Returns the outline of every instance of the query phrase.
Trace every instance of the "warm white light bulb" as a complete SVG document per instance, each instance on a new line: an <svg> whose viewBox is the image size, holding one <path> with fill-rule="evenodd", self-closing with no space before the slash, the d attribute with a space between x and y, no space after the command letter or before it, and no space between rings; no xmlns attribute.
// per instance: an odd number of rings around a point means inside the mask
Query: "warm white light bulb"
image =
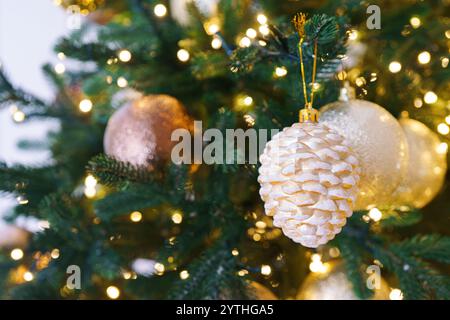
<svg viewBox="0 0 450 320"><path fill-rule="evenodd" d="M216 37L211 41L211 47L214 49L220 49L222 45L222 40L220 38Z"/></svg>
<svg viewBox="0 0 450 320"><path fill-rule="evenodd" d="M389 71L392 73L399 73L397 72L401 71L402 67L401 63L397 61L392 61L389 65Z"/></svg>
<svg viewBox="0 0 450 320"><path fill-rule="evenodd" d="M272 270L270 266L268 265L262 265L261 268L261 274L264 275L268 276L269 275L272 273Z"/></svg>
<svg viewBox="0 0 450 320"><path fill-rule="evenodd" d="M269 34L270 32L269 27L266 25L261 25L259 28L259 32L263 35L265 36Z"/></svg>
<svg viewBox="0 0 450 320"><path fill-rule="evenodd" d="M23 279L28 282L32 281L34 279L34 275L30 272L28 271L23 274Z"/></svg>
<svg viewBox="0 0 450 320"><path fill-rule="evenodd" d="M450 131L450 127L445 123L441 123L437 126L437 130L440 134L444 135L447 135Z"/></svg>
<svg viewBox="0 0 450 320"><path fill-rule="evenodd" d="M206 28L207 34L212 35L218 32L220 29L218 25L214 23L209 23L211 24L208 24Z"/></svg>
<svg viewBox="0 0 450 320"><path fill-rule="evenodd" d="M84 191L84 195L88 198L90 199L94 197L95 197L97 192L95 187L85 187Z"/></svg>
<svg viewBox="0 0 450 320"><path fill-rule="evenodd" d="M284 67L276 67L275 72L276 77L283 77L287 75L287 73L288 73L286 68Z"/></svg>
<svg viewBox="0 0 450 320"><path fill-rule="evenodd" d="M420 98L415 98L414 101L414 106L417 108L421 108L423 104L422 99Z"/></svg>
<svg viewBox="0 0 450 320"><path fill-rule="evenodd" d="M252 39L256 38L257 34L257 31L256 30L252 28L248 28L246 31L246 36Z"/></svg>
<svg viewBox="0 0 450 320"><path fill-rule="evenodd" d="M106 289L106 293L109 298L114 300L115 299L119 298L120 294L120 290L116 287L114 286L110 286Z"/></svg>
<svg viewBox="0 0 450 320"><path fill-rule="evenodd" d="M448 144L445 142L441 142L437 148L437 152L440 154L446 154L448 150Z"/></svg>
<svg viewBox="0 0 450 320"><path fill-rule="evenodd" d="M252 105L253 101L253 98L249 96L246 96L243 100L244 105L248 106Z"/></svg>
<svg viewBox="0 0 450 320"><path fill-rule="evenodd" d="M376 222L380 220L381 220L382 216L382 212L377 208L371 208L368 214L371 219Z"/></svg>
<svg viewBox="0 0 450 320"><path fill-rule="evenodd" d="M142 213L138 211L135 211L130 214L130 220L134 222L138 222L142 220Z"/></svg>
<svg viewBox="0 0 450 320"><path fill-rule="evenodd" d="M182 270L179 275L182 280L184 280L188 278L189 276L189 272L186 270Z"/></svg>
<svg viewBox="0 0 450 320"><path fill-rule="evenodd" d="M14 122L19 123L24 121L26 116L24 112L20 110L16 110L13 114L12 116L14 121Z"/></svg>
<svg viewBox="0 0 450 320"><path fill-rule="evenodd" d="M20 248L16 248L11 251L10 255L12 259L17 261L18 260L22 259L24 255L24 253Z"/></svg>
<svg viewBox="0 0 450 320"><path fill-rule="evenodd" d="M64 65L65 64L59 63L54 66L55 73L56 72L58 74L62 74L64 73L66 69Z"/></svg>
<svg viewBox="0 0 450 320"><path fill-rule="evenodd" d="M251 40L247 37L242 37L239 42L239 46L242 47L250 47L251 43Z"/></svg>
<svg viewBox="0 0 450 320"><path fill-rule="evenodd" d="M167 13L167 7L162 4L157 4L154 8L154 14L158 17L164 17Z"/></svg>
<svg viewBox="0 0 450 320"><path fill-rule="evenodd" d="M84 99L80 101L79 106L80 111L84 113L90 112L92 109L93 105L90 99Z"/></svg>
<svg viewBox="0 0 450 320"><path fill-rule="evenodd" d="M421 24L421 20L417 17L416 18L415 16L411 18L410 21L411 26L415 29L419 28Z"/></svg>
<svg viewBox="0 0 450 320"><path fill-rule="evenodd" d="M183 218L182 214L178 212L173 213L175 214L172 214L171 220L172 218L173 223L178 224L180 224L182 222Z"/></svg>
<svg viewBox="0 0 450 320"><path fill-rule="evenodd" d="M390 300L403 300L403 294L401 290L399 289L392 289L389 295Z"/></svg>
<svg viewBox="0 0 450 320"><path fill-rule="evenodd" d="M95 188L95 187L97 184L97 179L92 175L90 174L86 176L84 183L87 188Z"/></svg>
<svg viewBox="0 0 450 320"><path fill-rule="evenodd" d="M190 56L189 52L188 51L184 49L179 49L177 53L177 57L180 61L185 62L189 60Z"/></svg>
<svg viewBox="0 0 450 320"><path fill-rule="evenodd" d="M430 62L431 58L431 56L429 52L428 51L424 51L420 53L419 54L417 58L419 63L422 64L428 64Z"/></svg>
<svg viewBox="0 0 450 320"><path fill-rule="evenodd" d="M268 19L267 18L264 14L259 14L258 13L257 18L258 23L262 24L262 25L267 23Z"/></svg>
<svg viewBox="0 0 450 320"><path fill-rule="evenodd" d="M116 82L119 87L122 88L126 87L128 84L127 78L126 80L124 77L119 77Z"/></svg>
<svg viewBox="0 0 450 320"><path fill-rule="evenodd" d="M349 31L348 35L348 39L351 40L356 40L358 37L358 31L354 29L353 29Z"/></svg>
<svg viewBox="0 0 450 320"><path fill-rule="evenodd" d="M436 103L438 99L438 97L433 91L429 91L425 93L424 98L425 103L430 104Z"/></svg>
<svg viewBox="0 0 450 320"><path fill-rule="evenodd" d="M127 62L131 60L132 57L131 52L125 49L124 49L120 51L119 50L118 56L119 60L123 62Z"/></svg>

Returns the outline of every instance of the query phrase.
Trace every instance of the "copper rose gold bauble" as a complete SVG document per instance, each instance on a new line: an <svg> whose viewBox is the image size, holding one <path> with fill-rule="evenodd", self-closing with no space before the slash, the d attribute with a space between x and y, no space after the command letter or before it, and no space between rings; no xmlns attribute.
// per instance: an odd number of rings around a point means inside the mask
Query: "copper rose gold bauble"
<svg viewBox="0 0 450 320"><path fill-rule="evenodd" d="M138 99L125 105L116 111L111 117L108 122L104 137L104 147L105 153L121 161L130 163L137 166L147 166L152 167L152 163L157 160L169 160L171 155L172 147L177 143L171 141L171 135L174 130L181 128L190 130L191 126L191 121L187 114L183 105L176 99L167 95L149 95Z"/></svg>
<svg viewBox="0 0 450 320"><path fill-rule="evenodd" d="M9 248L18 247L22 248L26 246L28 242L30 233L25 230L14 225L8 224L6 222L0 221L0 248Z"/></svg>

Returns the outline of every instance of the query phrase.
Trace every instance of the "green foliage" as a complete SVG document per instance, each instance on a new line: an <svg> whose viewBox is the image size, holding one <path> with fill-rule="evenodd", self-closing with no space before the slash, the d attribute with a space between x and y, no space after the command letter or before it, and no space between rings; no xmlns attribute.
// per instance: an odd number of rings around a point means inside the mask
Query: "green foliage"
<svg viewBox="0 0 450 320"><path fill-rule="evenodd" d="M96 175L96 176L102 184L115 186L121 183L134 182L145 183L153 180L153 176L146 167L136 167L129 163L125 163L103 154L100 154L89 161L87 168L88 172Z"/></svg>
<svg viewBox="0 0 450 320"><path fill-rule="evenodd" d="M383 228L404 227L410 226L415 224L421 221L423 216L420 211L412 209L406 212L397 211L393 210L393 211L384 212L384 216L379 225Z"/></svg>
<svg viewBox="0 0 450 320"><path fill-rule="evenodd" d="M244 280L236 279L236 274L238 270L238 264L235 257L231 254L231 248L225 239L217 241L196 260L190 264L189 278L185 281L181 280L176 281L169 296L170 299L232 299L243 298L242 294L246 292Z"/></svg>

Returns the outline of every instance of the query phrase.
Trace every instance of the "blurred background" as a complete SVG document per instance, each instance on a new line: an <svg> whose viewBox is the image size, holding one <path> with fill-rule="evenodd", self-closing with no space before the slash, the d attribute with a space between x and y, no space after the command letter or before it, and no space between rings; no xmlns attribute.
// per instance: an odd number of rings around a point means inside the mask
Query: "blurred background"
<svg viewBox="0 0 450 320"><path fill-rule="evenodd" d="M69 33L66 24L67 14L49 0L0 0L0 63L15 85L21 87L45 100L51 100L54 93L52 88L41 71L41 67L44 63L58 61L52 47L58 38ZM8 109L1 109L0 114L0 159L8 163L41 164L49 160L49 153L45 150L27 150L18 148L17 144L21 139L31 138L39 140L44 139L48 130L57 127L57 123L48 121L41 121L22 123L15 123ZM12 200L1 196L0 201L0 217L15 204Z"/></svg>

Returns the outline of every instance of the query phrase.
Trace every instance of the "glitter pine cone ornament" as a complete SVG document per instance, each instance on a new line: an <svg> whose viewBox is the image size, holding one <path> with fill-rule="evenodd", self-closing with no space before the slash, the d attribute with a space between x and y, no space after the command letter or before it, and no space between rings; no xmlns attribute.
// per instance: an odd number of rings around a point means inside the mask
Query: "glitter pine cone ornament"
<svg viewBox="0 0 450 320"><path fill-rule="evenodd" d="M360 170L358 160L346 143L343 137L325 125L317 122L317 116L312 109L303 109L300 123L296 123L277 134L267 144L263 153L260 158L261 165L258 180L261 185L260 194L264 202L266 214L273 217L274 226L280 227L285 235L306 247L315 248L326 243L337 235L346 223L346 219L351 216L356 198Z"/></svg>
<svg viewBox="0 0 450 320"><path fill-rule="evenodd" d="M318 121L318 111L312 108L314 99L314 90L311 90L309 101L308 96L303 58L303 44L306 37L305 27L306 23L306 17L302 12L294 17L293 22L299 35L299 41L298 46L305 108L299 111L299 121L276 135L267 143L264 151L260 158L261 165L258 180L261 186L260 195L265 204L265 211L268 216L273 216L273 225L282 229L283 233L294 241L306 247L315 248L326 243L337 235L346 223L346 219L352 215L354 204L357 196L360 169L358 160L342 136L332 129ZM314 44L314 59L312 69L312 83L315 83L319 39L317 37L309 42Z"/></svg>
<svg viewBox="0 0 450 320"><path fill-rule="evenodd" d="M111 117L108 122L104 137L104 149L106 154L113 157L118 160L130 163L136 166L146 166L150 169L154 167L154 162L159 160L163 161L171 159L172 149L176 142L171 141L171 135L174 130L181 128L191 130L192 126L192 122L187 114L184 106L176 99L167 95L148 95L139 98L119 108Z"/></svg>

